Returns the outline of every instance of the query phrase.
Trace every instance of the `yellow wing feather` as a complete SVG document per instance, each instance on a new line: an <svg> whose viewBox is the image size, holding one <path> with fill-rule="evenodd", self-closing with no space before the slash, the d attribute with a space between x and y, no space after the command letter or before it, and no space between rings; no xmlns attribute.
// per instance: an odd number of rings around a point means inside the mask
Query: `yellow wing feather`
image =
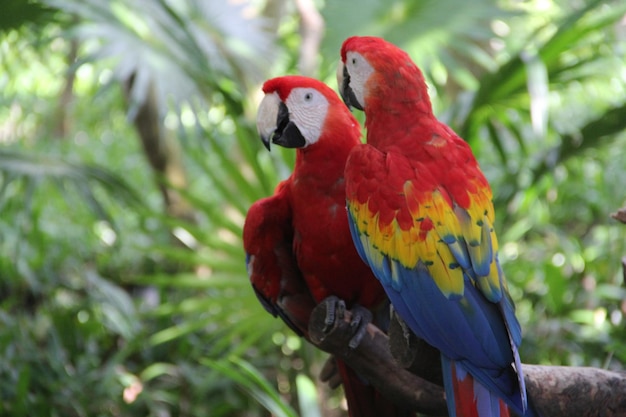
<svg viewBox="0 0 626 417"><path fill-rule="evenodd" d="M412 181L407 181L404 186L404 196L412 221L409 225L399 223L397 214L389 224L381 224L379 212L371 212L367 202L361 203L353 201L348 205L361 237L363 246L368 252L368 259L381 269L386 257L399 262L404 268L413 269L421 262L426 267L442 292L448 296L463 294L465 282L464 269L488 298L500 299L502 282L495 258L497 251L497 241L493 228L493 210L489 191L476 186L476 192L469 195L470 203L466 210L458 206L441 190L435 190L429 193L417 193L416 188ZM466 271L471 267L475 271ZM397 275L391 278L397 280Z"/></svg>

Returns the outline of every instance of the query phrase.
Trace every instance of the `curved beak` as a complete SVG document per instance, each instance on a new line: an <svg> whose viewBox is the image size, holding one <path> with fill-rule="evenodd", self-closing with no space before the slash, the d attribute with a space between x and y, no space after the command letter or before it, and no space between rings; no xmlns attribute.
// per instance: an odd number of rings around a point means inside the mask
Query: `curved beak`
<svg viewBox="0 0 626 417"><path fill-rule="evenodd" d="M291 121L289 117L289 111L285 103L281 101L277 93L273 92L265 95L259 106L257 114L257 130L265 147L270 151L270 142L288 148L297 148L305 146L306 142L296 124Z"/></svg>
<svg viewBox="0 0 626 417"><path fill-rule="evenodd" d="M363 108L356 98L355 94L350 86L350 75L344 63L340 60L337 70L336 74L339 92L344 102L350 110L354 107L359 110L363 111Z"/></svg>
<svg viewBox="0 0 626 417"><path fill-rule="evenodd" d="M262 141L267 150L270 151L270 142L277 127L277 123L279 107L282 102L276 92L270 94L266 94L259 105L257 113L257 130Z"/></svg>

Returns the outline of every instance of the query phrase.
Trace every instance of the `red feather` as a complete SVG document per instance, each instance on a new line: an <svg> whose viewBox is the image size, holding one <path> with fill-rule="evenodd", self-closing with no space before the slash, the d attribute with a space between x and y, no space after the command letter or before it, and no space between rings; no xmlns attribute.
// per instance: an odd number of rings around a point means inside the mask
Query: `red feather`
<svg viewBox="0 0 626 417"><path fill-rule="evenodd" d="M475 389L475 380L471 374L467 373L461 381L459 378L456 371L456 366L452 365L452 376L456 416L461 417L480 417L477 404ZM510 417L509 409L504 401L499 400L499 417Z"/></svg>
<svg viewBox="0 0 626 417"><path fill-rule="evenodd" d="M355 147L348 160L345 172L347 201L355 244L381 281L395 309L415 334L441 351L446 389L451 415L458 409L457 416L493 416L506 407L502 400L517 413L530 417L536 415L528 406L518 349L521 339L521 332L499 263L491 190L468 144L434 116L423 75L406 52L377 37L351 37L344 42L341 52L343 66L338 74L343 98L365 112L368 143ZM459 364L455 378L450 377L448 363L455 361Z"/></svg>
<svg viewBox="0 0 626 417"><path fill-rule="evenodd" d="M359 256L352 242L345 207L345 191L343 173L347 157L352 148L360 143L360 126L336 94L321 82L308 78L291 76L278 78L266 82L263 89L266 94L276 92L282 101L286 101L292 89L298 87L310 87L322 92L330 104L321 136L316 143L298 150L293 174L278 186L274 195L253 204L247 216L243 235L244 247L248 257L248 268L251 282L261 301L272 314L281 316L295 331L307 338L309 316L312 308L327 297L333 295L345 301L348 308L357 304L373 310L383 305L386 297L382 286ZM351 417L411 416L415 413L401 410L381 396L375 389L341 361L337 360Z"/></svg>

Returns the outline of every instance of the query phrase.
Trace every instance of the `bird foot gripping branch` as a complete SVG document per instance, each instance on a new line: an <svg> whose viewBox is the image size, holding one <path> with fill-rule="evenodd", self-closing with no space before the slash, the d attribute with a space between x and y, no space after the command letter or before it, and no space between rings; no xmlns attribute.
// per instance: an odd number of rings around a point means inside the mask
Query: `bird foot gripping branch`
<svg viewBox="0 0 626 417"><path fill-rule="evenodd" d="M344 339L343 344L345 347L344 355L349 355L351 350L356 349L366 334L368 325L372 320L372 314L368 309L355 305L351 310L347 310L346 305L344 301L335 296L329 296L320 303L313 309L309 323L309 331L312 342L324 350L324 342L327 336L338 334ZM323 323L323 327L319 326Z"/></svg>
<svg viewBox="0 0 626 417"><path fill-rule="evenodd" d="M401 318L394 312L391 316L388 332L389 342L389 347L391 354L399 366L408 370L414 374L443 387L443 381L440 363L440 352L422 339L418 338L407 326Z"/></svg>

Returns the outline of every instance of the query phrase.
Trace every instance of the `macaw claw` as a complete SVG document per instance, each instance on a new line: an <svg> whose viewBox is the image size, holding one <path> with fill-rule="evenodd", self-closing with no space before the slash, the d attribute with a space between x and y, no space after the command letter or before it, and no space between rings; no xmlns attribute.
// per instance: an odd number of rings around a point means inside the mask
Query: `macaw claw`
<svg viewBox="0 0 626 417"><path fill-rule="evenodd" d="M330 296L322 301L326 307L326 315L324 321L324 326L323 331L327 333L336 325L337 321L346 319L349 320L349 326L352 336L348 343L348 347L352 350L358 347L367 330L367 326L372 320L372 313L367 309L359 305L354 305L351 310L347 310L345 302L341 299L335 296Z"/></svg>
<svg viewBox="0 0 626 417"><path fill-rule="evenodd" d="M337 320L343 320L345 315L346 307L345 302L341 299L335 296L329 296L322 301L326 306L326 315L324 321L324 326L323 330L326 334L333 328Z"/></svg>
<svg viewBox="0 0 626 417"><path fill-rule="evenodd" d="M352 314L352 320L350 326L354 330L354 334L350 341L348 345L351 349L356 349L365 335L367 331L367 326L372 320L372 314L370 310L363 307L359 305L355 305L351 310Z"/></svg>

